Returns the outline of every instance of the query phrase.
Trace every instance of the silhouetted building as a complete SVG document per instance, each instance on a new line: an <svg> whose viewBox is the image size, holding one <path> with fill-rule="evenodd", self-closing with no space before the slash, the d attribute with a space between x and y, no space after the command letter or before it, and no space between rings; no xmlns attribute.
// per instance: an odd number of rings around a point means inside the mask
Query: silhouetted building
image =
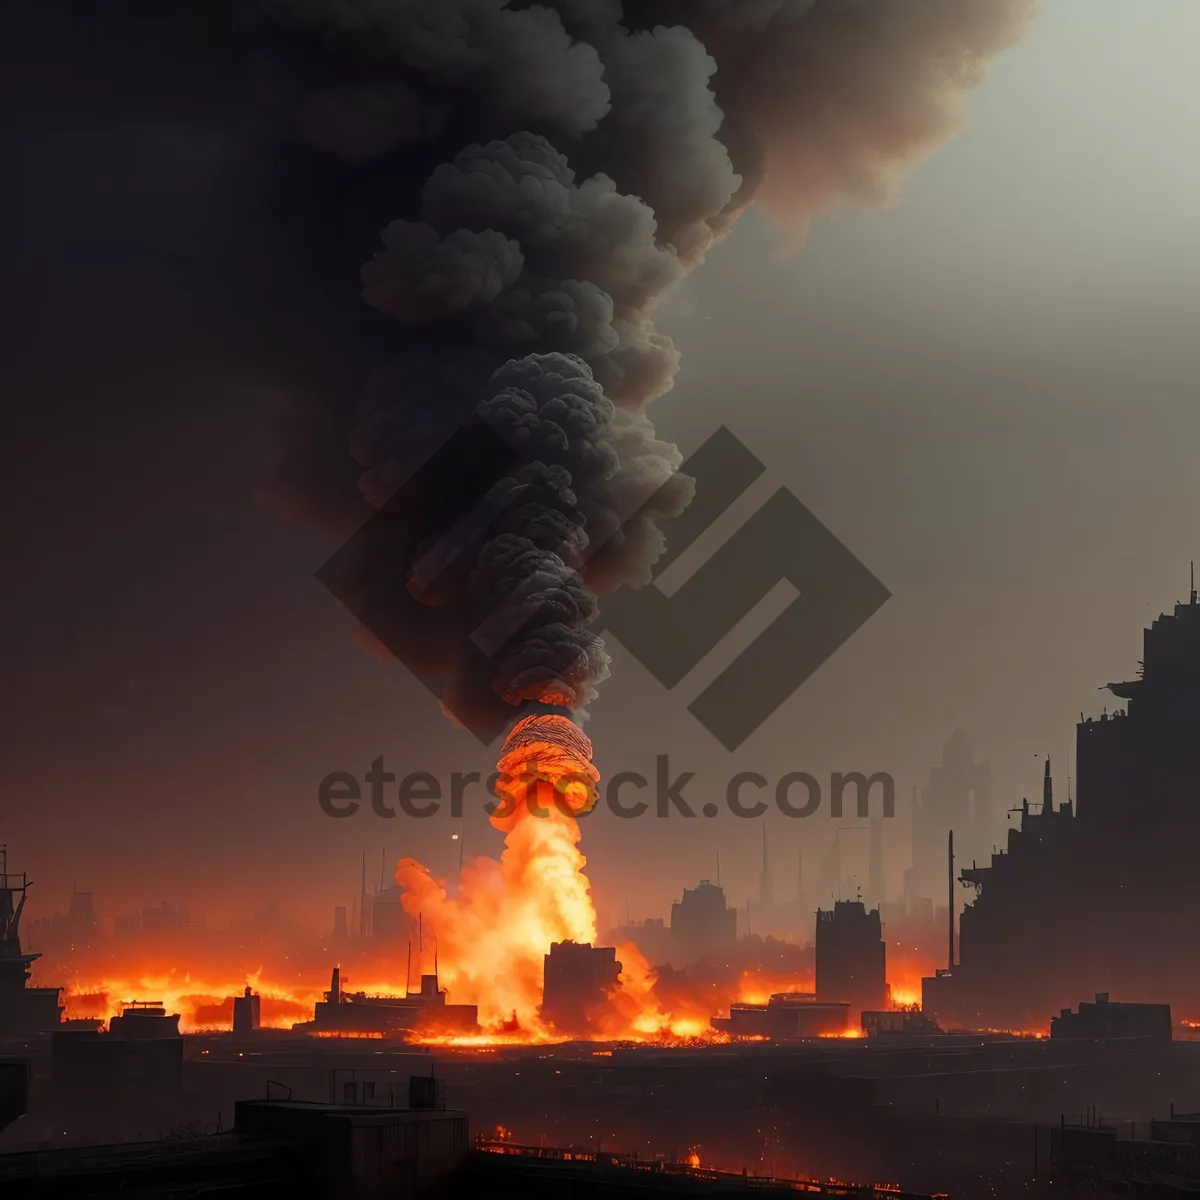
<svg viewBox="0 0 1200 1200"><path fill-rule="evenodd" d="M141 928L143 933L149 934L186 927L188 923L188 916L186 911L163 900L160 905L143 907L141 918Z"/></svg>
<svg viewBox="0 0 1200 1200"><path fill-rule="evenodd" d="M156 1093L178 1093L182 1087L183 1065L183 1039L181 1035L133 1038L93 1031L58 1030L51 1037L51 1079L56 1087L75 1093L86 1102L97 1103L126 1096L150 1101Z"/></svg>
<svg viewBox="0 0 1200 1200"><path fill-rule="evenodd" d="M684 890L682 899L672 904L671 917L671 934L672 958L676 965L685 965L707 955L719 954L734 948L737 943L737 911L727 905L725 894L722 888L703 879L696 888Z"/></svg>
<svg viewBox="0 0 1200 1200"><path fill-rule="evenodd" d="M95 933L97 924L94 911L94 893L73 891L70 899L67 920L69 935L76 944L88 944Z"/></svg>
<svg viewBox="0 0 1200 1200"><path fill-rule="evenodd" d="M134 1002L125 1005L121 1015L111 1018L108 1033L84 1029L64 1029L53 1032L51 1048L51 1077L54 1084L90 1103L127 1096L150 1102L156 1093L176 1093L182 1089L183 1039L178 1030L179 1014L167 1014L163 1005L155 1002Z"/></svg>
<svg viewBox="0 0 1200 1200"><path fill-rule="evenodd" d="M1136 679L1107 686L1129 703L1127 712L1082 718L1077 730L1077 799L1055 806L1048 762L1041 805L1021 804L1019 827L1009 829L1006 849L959 873L962 883L977 892L961 913L958 962L952 972L925 981L923 1007L946 1025L973 1028L1044 1028L1046 1014L1059 1011L1080 995L1102 991L1136 1000L1163 1001L1186 1013L1200 1013L1200 960L1186 950L1194 941L1194 915L1200 896L1194 849L1200 834L1200 608L1194 590L1189 602L1158 618L1144 634L1144 660Z"/></svg>
<svg viewBox="0 0 1200 1200"><path fill-rule="evenodd" d="M444 1195L446 1181L464 1166L471 1152L466 1112L413 1105L406 1108L382 1108L316 1104L297 1101L249 1100L236 1103L235 1131L239 1135L290 1146L303 1165L308 1188L315 1196L352 1200L370 1200L377 1197Z"/></svg>
<svg viewBox="0 0 1200 1200"><path fill-rule="evenodd" d="M349 993L343 990L340 967L335 967L332 973L331 988L315 1006L313 1021L293 1025L295 1031L322 1034L402 1036L407 1032L469 1034L479 1032L477 1005L447 1004L447 993L439 988L437 973L422 975L420 991L403 995L369 995L363 992Z"/></svg>
<svg viewBox="0 0 1200 1200"><path fill-rule="evenodd" d="M595 1015L605 1004L609 995L618 987L622 964L617 961L615 948L565 941L553 944L544 961L544 979L541 1017L560 1032L567 1034L583 1034L588 1032Z"/></svg>
<svg viewBox="0 0 1200 1200"><path fill-rule="evenodd" d="M7 872L7 847L0 847L0 1037L19 1037L57 1026L61 1019L60 988L29 987L30 967L41 956L37 953L24 953L20 942L19 927L29 885L26 875Z"/></svg>
<svg viewBox="0 0 1200 1200"><path fill-rule="evenodd" d="M851 1031L854 1025L850 1004L844 1002L822 1002L810 993L778 993L772 995L767 1004L735 1003L731 1005L729 1018L712 1018L712 1027L735 1037L766 1038L773 1041L783 1041L841 1035Z"/></svg>
<svg viewBox="0 0 1200 1200"><path fill-rule="evenodd" d="M902 1035L913 1036L928 1036L942 1033L936 1022L917 1008L876 1011L863 1011L861 1015L861 1026L863 1033L869 1037Z"/></svg>
<svg viewBox="0 0 1200 1200"><path fill-rule="evenodd" d="M109 1035L113 1038L131 1040L178 1037L180 1014L168 1014L162 1003L155 1001L134 1001L124 1005L120 1015L112 1017L109 1022Z"/></svg>
<svg viewBox="0 0 1200 1200"><path fill-rule="evenodd" d="M349 926L346 906L336 906L334 912L334 919L332 937L335 942L349 941Z"/></svg>
<svg viewBox="0 0 1200 1200"><path fill-rule="evenodd" d="M885 891L884 856L884 828L883 817L879 815L872 815L869 822L869 856L867 902L871 906L882 909L887 900Z"/></svg>
<svg viewBox="0 0 1200 1200"><path fill-rule="evenodd" d="M1051 1020L1051 1037L1056 1039L1137 1038L1151 1038L1170 1041L1173 1037L1170 1005L1110 1002L1107 992L1095 995L1094 1003L1082 1002L1077 1013L1067 1008Z"/></svg>
<svg viewBox="0 0 1200 1200"><path fill-rule="evenodd" d="M954 829L959 842L960 853L964 860L980 858L991 853L995 837L990 764L975 761L969 738L963 730L957 730L943 748L942 763L933 768L913 812L913 874L906 880L911 905L921 898L944 895L944 849L947 830Z"/></svg>
<svg viewBox="0 0 1200 1200"><path fill-rule="evenodd" d="M260 996L252 992L251 988L247 986L242 996L234 997L232 1029L234 1033L239 1034L249 1033L259 1029L261 1022L261 1013Z"/></svg>
<svg viewBox="0 0 1200 1200"><path fill-rule="evenodd" d="M830 911L818 911L816 927L816 997L820 1002L845 1002L849 1004L856 1026L863 1011L885 1009L888 999L886 976L886 947L883 940L880 916L877 909L868 912L862 901L838 901Z"/></svg>
<svg viewBox="0 0 1200 1200"><path fill-rule="evenodd" d="M442 1196L471 1155L466 1112L424 1107L369 1106L261 1099L236 1101L234 1131L205 1136L173 1137L162 1141L81 1146L0 1154L0 1194L18 1200L28 1196L134 1196L149 1200L172 1196L237 1197L241 1200L274 1200L281 1196L329 1200L377 1200L381 1197ZM506 1194L489 1183L478 1194Z"/></svg>
<svg viewBox="0 0 1200 1200"><path fill-rule="evenodd" d="M836 829L820 859L818 873L818 895L821 902L827 900L834 903L840 896L842 889L842 871L841 866L840 829Z"/></svg>
<svg viewBox="0 0 1200 1200"><path fill-rule="evenodd" d="M630 920L620 923L606 934L601 935L606 941L618 945L633 944L649 962L656 965L670 964L673 960L671 935L664 918L647 918L642 921Z"/></svg>

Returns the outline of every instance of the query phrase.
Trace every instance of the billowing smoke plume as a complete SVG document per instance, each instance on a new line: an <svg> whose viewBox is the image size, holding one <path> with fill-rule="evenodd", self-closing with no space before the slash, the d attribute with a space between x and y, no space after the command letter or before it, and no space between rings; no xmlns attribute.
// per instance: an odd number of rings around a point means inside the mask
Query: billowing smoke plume
<svg viewBox="0 0 1200 1200"><path fill-rule="evenodd" d="M526 701L578 712L607 672L607 656L593 632L597 593L646 581L663 544L657 521L681 510L691 495L675 448L656 439L645 409L672 386L679 355L652 323L658 301L755 200L796 231L833 203L886 199L898 174L942 143L963 121L963 91L978 83L989 58L1022 35L1038 0L547 0L259 0L250 8L266 93L301 134L372 188L394 191L394 211L361 275L363 300L390 322L386 360L369 367L359 395L307 408L272 479L272 494L286 512L349 531L374 511L394 517L392 532L364 539L339 584L360 594L371 631L405 661L444 681L443 703L456 720L481 730ZM453 511L403 485L464 429L475 430L441 464L465 488L481 480L477 504ZM490 477L487 446L499 447L504 470Z"/></svg>

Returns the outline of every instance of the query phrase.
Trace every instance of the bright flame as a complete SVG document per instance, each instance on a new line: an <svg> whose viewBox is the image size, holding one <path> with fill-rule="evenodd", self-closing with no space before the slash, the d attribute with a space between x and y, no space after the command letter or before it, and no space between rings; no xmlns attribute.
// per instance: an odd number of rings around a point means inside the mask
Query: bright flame
<svg viewBox="0 0 1200 1200"><path fill-rule="evenodd" d="M599 775L591 761L591 741L565 716L541 715L523 719L507 738L498 765L500 802L490 821L507 836L499 862L480 856L464 867L456 897L421 864L410 858L400 860L395 873L405 911L428 927L437 947L439 975L454 1002L476 1004L483 1027L501 1032L499 1040L540 1041L555 1036L539 1017L545 958L553 942L597 943L597 921L580 842L579 816L591 810L598 797ZM634 945L619 946L622 977L606 1013L596 1014L595 1037L645 1039L673 1033L680 1037L702 1036L709 1020L695 1013L680 1017L675 1027L653 998L654 972ZM496 1041L497 1037L479 1038L450 1037L441 1040L460 1045Z"/></svg>
<svg viewBox="0 0 1200 1200"><path fill-rule="evenodd" d="M294 985L279 982L285 971L276 963L269 979L265 968L242 973L227 962L199 963L194 971L168 966L124 967L113 962L80 975L65 989L65 1018L108 1021L132 1001L156 1001L163 1004L168 1014L180 1014L180 1032L229 1031L233 1020L233 999L248 986L260 997L260 1023L264 1029L289 1029L296 1023L312 1020L314 1003L322 998L326 985L318 984L316 975L297 976ZM390 981L358 989L373 993L394 991L394 983Z"/></svg>
<svg viewBox="0 0 1200 1200"><path fill-rule="evenodd" d="M735 1000L739 1003L760 1004L767 1004L772 995L784 993L815 993L815 977L810 974L798 976L794 974L786 975L771 974L758 971L743 971L738 982Z"/></svg>

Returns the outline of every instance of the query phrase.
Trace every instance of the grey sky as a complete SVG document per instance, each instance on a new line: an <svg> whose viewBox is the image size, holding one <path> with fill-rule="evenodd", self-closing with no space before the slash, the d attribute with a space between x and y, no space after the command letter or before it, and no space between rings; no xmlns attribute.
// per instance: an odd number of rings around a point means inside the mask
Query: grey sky
<svg viewBox="0 0 1200 1200"><path fill-rule="evenodd" d="M1076 714L1113 701L1095 688L1135 669L1142 625L1186 592L1188 559L1200 549L1196 327L1200 238L1196 210L1200 132L1200 10L1183 0L1051 0L1028 41L998 60L987 83L969 99L973 126L912 176L892 209L848 212L819 222L805 250L783 262L766 221L748 219L687 285L669 325L685 352L680 384L658 407L660 426L686 446L724 420L884 579L895 598L737 757L826 770L891 769L902 786L919 780L953 725L964 724L998 768L1002 808L1037 788L1037 754L1051 753L1063 788ZM735 887L752 894L757 863L753 830L735 831L726 870ZM620 660L595 723L598 743L635 672ZM898 821L889 871L895 886L908 850ZM790 865L797 832L779 820L777 833ZM819 845L824 829L802 832Z"/></svg>

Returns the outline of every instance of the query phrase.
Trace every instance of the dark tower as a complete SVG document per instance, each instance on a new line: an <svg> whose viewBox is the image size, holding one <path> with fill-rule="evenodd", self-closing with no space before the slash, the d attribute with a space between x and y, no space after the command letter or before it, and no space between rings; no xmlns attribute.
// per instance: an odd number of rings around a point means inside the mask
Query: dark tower
<svg viewBox="0 0 1200 1200"><path fill-rule="evenodd" d="M955 964L955 905L954 882L954 835L952 829L948 835L948 970L953 972Z"/></svg>
<svg viewBox="0 0 1200 1200"><path fill-rule="evenodd" d="M837 901L831 911L818 911L816 930L816 998L818 1003L845 1002L850 1003L853 1022L857 1027L862 1011L884 1010L887 1004L886 947L882 937L882 925L878 909L868 912L861 901Z"/></svg>
<svg viewBox="0 0 1200 1200"><path fill-rule="evenodd" d="M343 905L335 907L332 937L335 942L343 942L349 940L349 930L347 918L347 907Z"/></svg>
<svg viewBox="0 0 1200 1200"><path fill-rule="evenodd" d="M614 947L594 947L590 944L566 941L553 944L544 959L544 973L542 1017L561 1033L575 1035L587 1034L593 1018L606 1002L608 995L618 986L622 964L616 960Z"/></svg>
<svg viewBox="0 0 1200 1200"><path fill-rule="evenodd" d="M30 883L25 873L8 873L7 846L0 846L0 1036L15 1037L27 1035L59 1024L61 1020L60 988L40 988L28 986L31 964L41 957L39 953L23 954L19 933L19 925Z"/></svg>
<svg viewBox="0 0 1200 1200"><path fill-rule="evenodd" d="M251 986L246 986L243 995L239 997L234 997L233 1012L233 1032L239 1034L247 1034L256 1031L260 1028L261 1015L260 996L252 991Z"/></svg>

